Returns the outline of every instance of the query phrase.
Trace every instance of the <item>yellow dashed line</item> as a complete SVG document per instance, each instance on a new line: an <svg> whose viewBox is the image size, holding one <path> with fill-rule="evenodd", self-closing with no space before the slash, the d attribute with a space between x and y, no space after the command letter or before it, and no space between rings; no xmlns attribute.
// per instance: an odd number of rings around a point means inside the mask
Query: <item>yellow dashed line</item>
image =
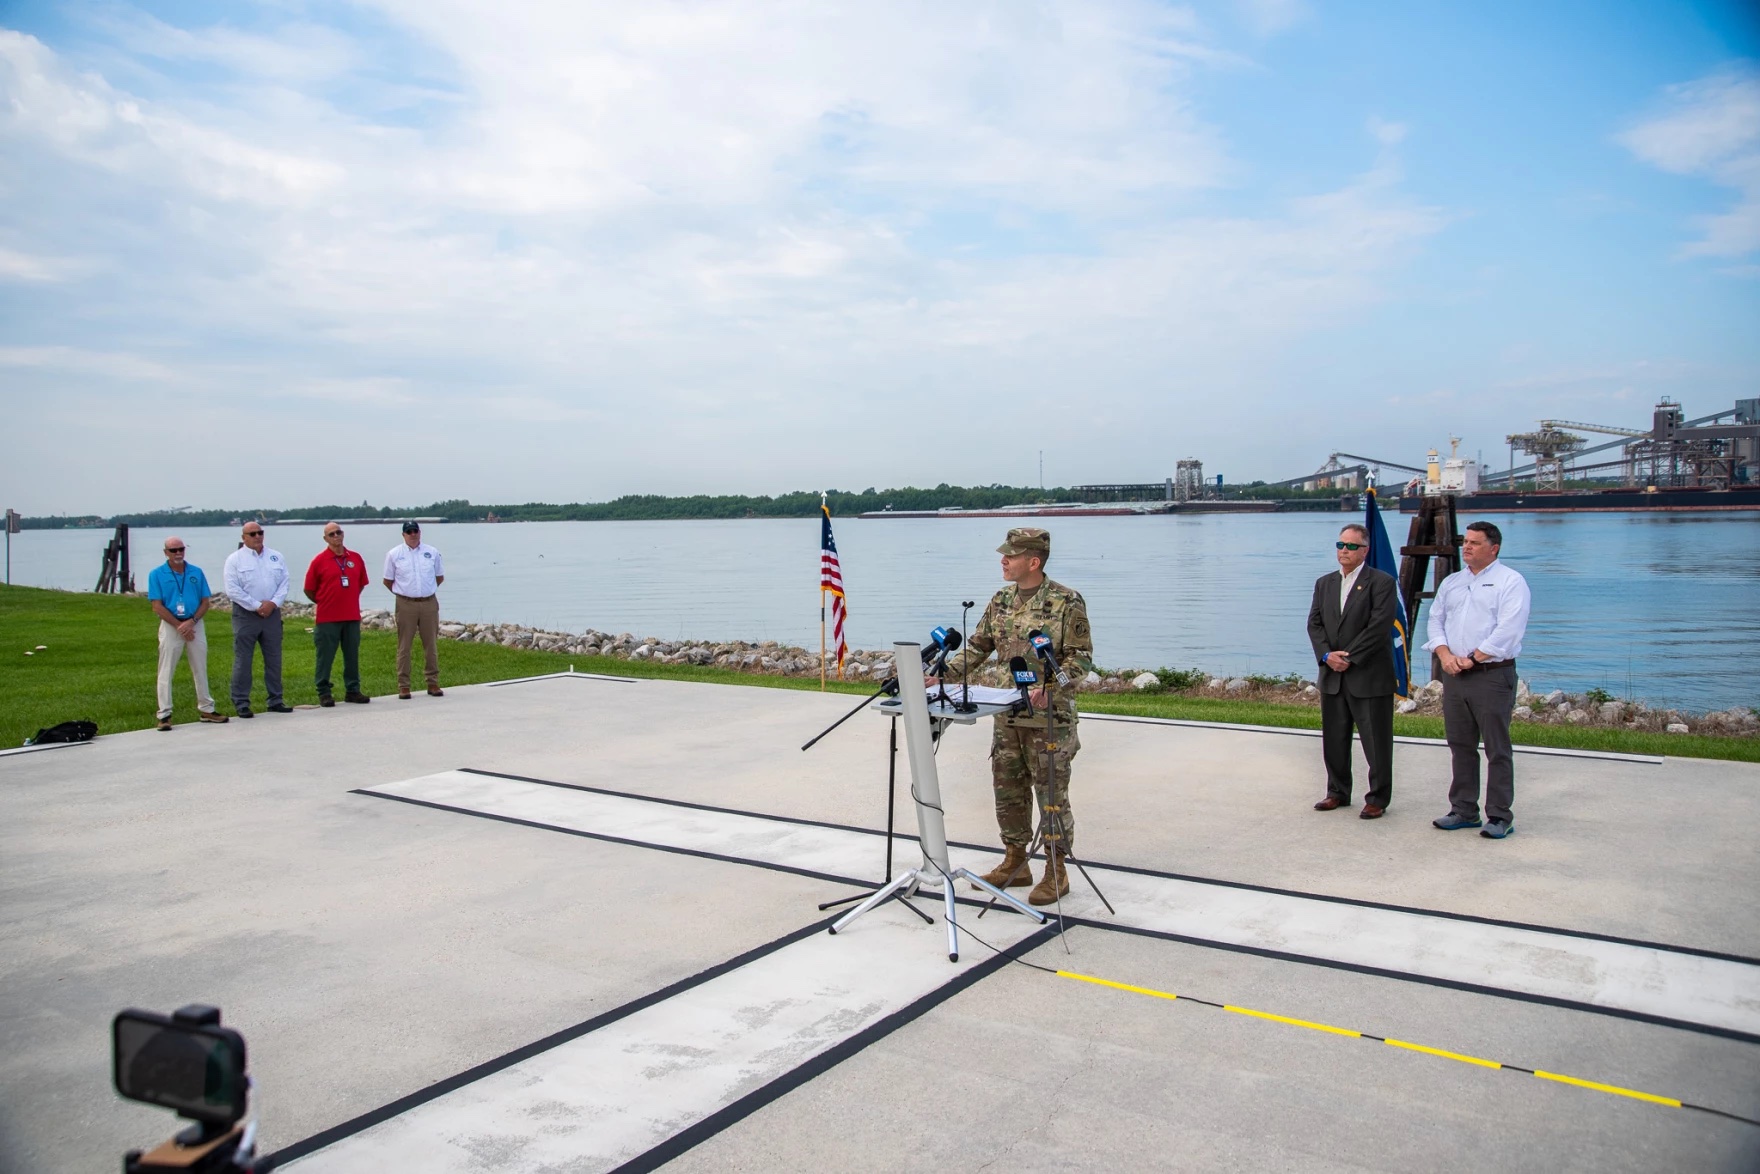
<svg viewBox="0 0 1760 1174"><path fill-rule="evenodd" d="M1680 1100L1616 1086L1543 1071L1532 1071L1532 1075L1541 1079L1669 1107L1702 1109L1702 1106L1685 1105ZM1229 1005L1213 1003L1188 996L1186 1001L1219 1008L1228 1012L1345 1037L1379 1039L1355 1030ZM1388 1046L1495 1070L1509 1069L1526 1073L1527 1069L1509 1066L1495 1061L1394 1039L1380 1039ZM1072 972L1058 970L1054 972L1060 977L1140 995L1173 1001L1179 998L1176 994Z"/></svg>
<svg viewBox="0 0 1760 1174"><path fill-rule="evenodd" d="M1326 1033L1358 1038L1362 1036L1362 1032L1273 1014L1225 1004L1223 1010L1252 1017L1306 1028Z"/></svg>
<svg viewBox="0 0 1760 1174"><path fill-rule="evenodd" d="M1568 1076L1541 1071L1536 1071L1532 1074L1540 1079L1549 1080L1643 1101L1675 1107L1682 1107L1682 1102L1676 1099L1646 1093L1621 1087L1594 1082Z"/></svg>
<svg viewBox="0 0 1760 1174"><path fill-rule="evenodd" d="M1165 999L1171 1001L1179 997L1175 994L1138 986L1134 986L1083 974L1059 970L1055 972L1058 976L1155 998Z"/></svg>
<svg viewBox="0 0 1760 1174"><path fill-rule="evenodd" d="M1501 1069L1505 1066L1498 1062L1393 1039L1382 1040L1386 1045L1493 1069Z"/></svg>

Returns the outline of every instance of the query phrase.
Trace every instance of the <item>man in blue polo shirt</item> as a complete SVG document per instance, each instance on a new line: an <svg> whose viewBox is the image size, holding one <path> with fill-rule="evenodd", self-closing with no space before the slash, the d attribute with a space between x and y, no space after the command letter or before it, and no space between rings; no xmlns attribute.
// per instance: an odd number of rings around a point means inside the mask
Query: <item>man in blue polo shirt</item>
<svg viewBox="0 0 1760 1174"><path fill-rule="evenodd" d="M166 563L153 569L148 576L148 598L155 615L159 618L156 728L163 733L172 729L172 681L177 662L187 654L201 722L225 723L228 717L217 714L207 681L208 649L203 618L209 607L210 589L202 569L186 562L186 546L182 539L173 535L165 540Z"/></svg>

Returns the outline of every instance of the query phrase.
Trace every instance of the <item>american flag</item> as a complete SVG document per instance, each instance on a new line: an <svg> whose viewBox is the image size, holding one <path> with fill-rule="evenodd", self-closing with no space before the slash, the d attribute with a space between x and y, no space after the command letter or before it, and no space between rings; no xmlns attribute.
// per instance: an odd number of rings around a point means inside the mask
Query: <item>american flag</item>
<svg viewBox="0 0 1760 1174"><path fill-rule="evenodd" d="M821 582L822 600L826 592L830 593L834 648L839 678L847 652L845 629L846 608L841 570L831 525L831 517L828 505L822 500Z"/></svg>

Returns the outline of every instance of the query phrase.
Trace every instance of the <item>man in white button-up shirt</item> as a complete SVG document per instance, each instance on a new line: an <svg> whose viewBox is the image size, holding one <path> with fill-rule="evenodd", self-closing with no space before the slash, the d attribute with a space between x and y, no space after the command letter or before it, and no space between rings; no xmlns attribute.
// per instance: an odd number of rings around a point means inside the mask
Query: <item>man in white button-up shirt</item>
<svg viewBox="0 0 1760 1174"><path fill-rule="evenodd" d="M231 698L239 717L252 718L250 698L255 650L261 644L269 712L292 713L292 709L284 703L282 688L282 609L290 580L282 555L266 546L263 525L252 520L242 528L243 545L225 559L223 589L232 603L232 624L234 635L234 655L230 686Z"/></svg>
<svg viewBox="0 0 1760 1174"><path fill-rule="evenodd" d="M438 615L437 587L444 581L443 560L438 550L422 541L419 522L409 521L402 525L403 542L389 551L384 564L383 583L396 596L395 615L397 638L397 666L399 699L410 699L412 643L416 635L420 635L424 647L426 691L431 696L444 696L439 684L437 649Z"/></svg>
<svg viewBox="0 0 1760 1174"><path fill-rule="evenodd" d="M1469 524L1461 547L1466 569L1447 576L1439 587L1428 619L1428 637L1424 648L1435 653L1443 671L1443 707L1446 737L1452 753L1451 813L1432 822L1444 831L1481 827L1479 745L1483 740L1486 765L1483 837L1501 839L1513 829L1513 757L1509 731L1517 683L1516 658L1521 649L1531 605L1530 589L1521 575L1499 561L1502 533L1493 523L1478 521Z"/></svg>

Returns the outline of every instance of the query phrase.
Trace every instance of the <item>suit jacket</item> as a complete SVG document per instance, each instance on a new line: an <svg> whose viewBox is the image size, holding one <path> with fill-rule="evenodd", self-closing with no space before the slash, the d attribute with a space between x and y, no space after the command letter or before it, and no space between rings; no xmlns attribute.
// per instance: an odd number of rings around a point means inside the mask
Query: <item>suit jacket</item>
<svg viewBox="0 0 1760 1174"><path fill-rule="evenodd" d="M1317 579L1308 620L1308 630L1315 657L1320 661L1318 687L1325 693L1345 692L1358 697L1392 695L1396 686L1391 644L1397 611L1397 584L1391 575L1366 565L1361 568L1348 601L1340 608L1341 571L1333 571ZM1335 672L1323 662L1332 650L1350 653L1350 667L1343 673Z"/></svg>

